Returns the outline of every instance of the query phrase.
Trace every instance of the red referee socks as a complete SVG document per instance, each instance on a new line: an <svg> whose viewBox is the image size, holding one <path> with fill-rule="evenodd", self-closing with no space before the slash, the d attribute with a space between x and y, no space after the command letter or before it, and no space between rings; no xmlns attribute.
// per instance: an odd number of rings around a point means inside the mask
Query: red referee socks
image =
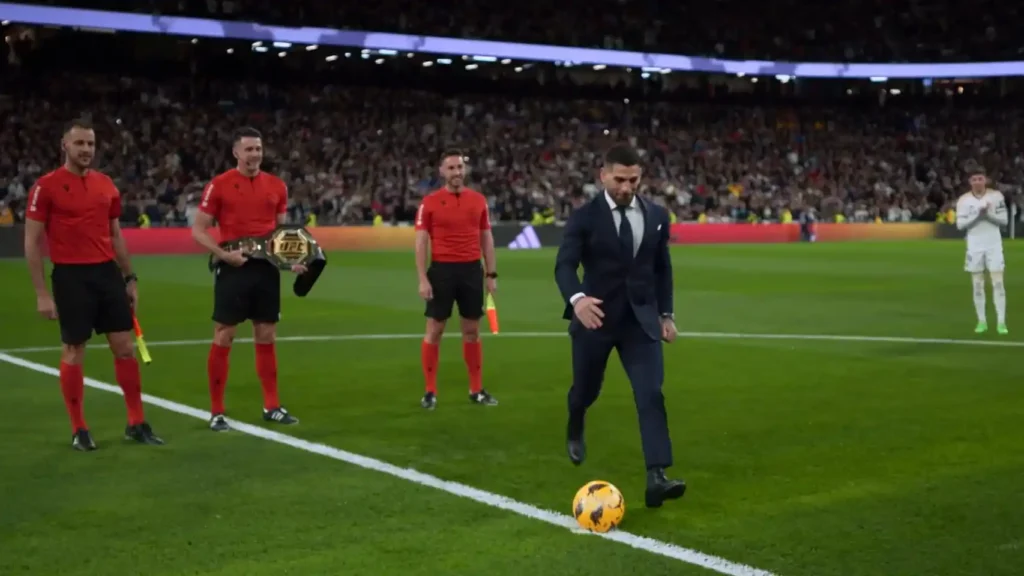
<svg viewBox="0 0 1024 576"><path fill-rule="evenodd" d="M482 389L482 346L480 341L468 342L463 341L463 356L468 371L470 392L472 394L479 393Z"/></svg>
<svg viewBox="0 0 1024 576"><path fill-rule="evenodd" d="M115 377L123 392L128 414L128 424L134 426L145 421L141 389L141 375L137 360L133 357L128 358L115 358Z"/></svg>
<svg viewBox="0 0 1024 576"><path fill-rule="evenodd" d="M212 414L224 414L225 410L224 401L226 385L229 371L229 360L231 348L212 343L209 353L207 367ZM255 343L255 349L257 374L260 380L264 398L264 408L270 410L280 407L278 396L277 371L277 364L275 344L271 343L267 344Z"/></svg>
<svg viewBox="0 0 1024 576"><path fill-rule="evenodd" d="M468 372L470 393L474 394L482 391L482 347L480 341L474 342L463 342L463 356ZM421 361L425 383L426 392L437 394L437 371L439 359L439 344L433 344L423 341L421 345Z"/></svg>
<svg viewBox="0 0 1024 576"><path fill-rule="evenodd" d="M439 357L439 344L433 344L429 343L424 340L421 345L421 361L425 384L426 392L437 394L437 369Z"/></svg>
<svg viewBox="0 0 1024 576"><path fill-rule="evenodd" d="M211 402L211 414L217 415L224 414L225 410L224 403L225 390L229 369L229 359L231 348L212 343L209 354L207 367L209 387Z"/></svg>
<svg viewBox="0 0 1024 576"><path fill-rule="evenodd" d="M64 400L71 422L73 432L87 428L83 413L84 379L83 367L79 365L72 365L61 362L59 369L59 379Z"/></svg>
<svg viewBox="0 0 1024 576"><path fill-rule="evenodd" d="M277 364L275 345L274 343L256 343L255 346L257 374L260 380L264 398L264 409L271 410L281 407L278 397Z"/></svg>

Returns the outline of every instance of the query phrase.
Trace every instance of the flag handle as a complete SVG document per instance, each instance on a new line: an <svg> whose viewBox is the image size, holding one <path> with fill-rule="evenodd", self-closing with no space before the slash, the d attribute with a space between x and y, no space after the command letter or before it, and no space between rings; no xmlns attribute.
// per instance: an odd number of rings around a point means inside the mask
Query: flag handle
<svg viewBox="0 0 1024 576"><path fill-rule="evenodd" d="M136 338L136 342L139 352L144 364L150 364L152 360L148 351L140 325L133 313L133 318L134 330Z"/></svg>
<svg viewBox="0 0 1024 576"><path fill-rule="evenodd" d="M491 331L494 335L499 333L499 326L497 313L493 297L489 292L486 298L486 313Z"/></svg>

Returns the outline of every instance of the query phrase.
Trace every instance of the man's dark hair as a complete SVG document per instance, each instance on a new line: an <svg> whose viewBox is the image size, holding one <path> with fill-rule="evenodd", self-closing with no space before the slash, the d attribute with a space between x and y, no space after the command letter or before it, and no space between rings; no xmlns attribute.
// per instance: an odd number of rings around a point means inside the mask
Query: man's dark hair
<svg viewBox="0 0 1024 576"><path fill-rule="evenodd" d="M604 159L604 166L609 167L615 164L630 167L639 165L641 160L637 151L631 146L624 144L618 144L610 148L605 152Z"/></svg>
<svg viewBox="0 0 1024 576"><path fill-rule="evenodd" d="M93 124L90 120L83 118L78 118L71 120L65 124L62 134L66 134L75 128L78 128L86 130L94 130Z"/></svg>
<svg viewBox="0 0 1024 576"><path fill-rule="evenodd" d="M968 167L967 172L969 177L977 175L985 176L986 172L985 168L979 164L973 164Z"/></svg>
<svg viewBox="0 0 1024 576"><path fill-rule="evenodd" d="M442 163L447 157L457 156L460 158L464 158L464 154L462 150L457 148L448 148L443 151L441 155L440 160Z"/></svg>
<svg viewBox="0 0 1024 576"><path fill-rule="evenodd" d="M233 137L233 144L237 144L242 138L249 137L254 138L258 138L262 139L262 135L259 131L252 127L243 127L236 130Z"/></svg>

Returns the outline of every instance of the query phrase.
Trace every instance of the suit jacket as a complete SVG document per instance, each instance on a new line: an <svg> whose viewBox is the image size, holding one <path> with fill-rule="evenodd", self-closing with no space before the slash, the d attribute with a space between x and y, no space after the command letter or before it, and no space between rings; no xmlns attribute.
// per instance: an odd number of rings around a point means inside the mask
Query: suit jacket
<svg viewBox="0 0 1024 576"><path fill-rule="evenodd" d="M629 258L623 251L611 209L603 192L570 214L556 259L555 278L565 304L563 318L571 321L569 328L570 333L584 328L574 313L570 298L578 292L602 300L601 308L605 315L598 332L614 334L621 323L630 319L628 314L633 314L649 337L656 340L661 338L660 315L673 313L673 277L669 250L670 228L668 212L664 208L638 197L645 223L643 237L635 257ZM581 263L583 268L582 282L577 272Z"/></svg>

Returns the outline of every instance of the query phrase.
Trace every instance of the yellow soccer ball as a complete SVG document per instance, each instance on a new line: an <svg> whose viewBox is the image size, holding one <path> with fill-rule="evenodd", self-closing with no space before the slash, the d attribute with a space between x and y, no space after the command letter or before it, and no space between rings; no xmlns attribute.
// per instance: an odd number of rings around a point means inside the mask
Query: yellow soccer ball
<svg viewBox="0 0 1024 576"><path fill-rule="evenodd" d="M619 525L625 513L625 502L622 494L617 487L608 482L596 480L586 483L576 494L573 501L573 515L580 527L591 532L605 533Z"/></svg>

